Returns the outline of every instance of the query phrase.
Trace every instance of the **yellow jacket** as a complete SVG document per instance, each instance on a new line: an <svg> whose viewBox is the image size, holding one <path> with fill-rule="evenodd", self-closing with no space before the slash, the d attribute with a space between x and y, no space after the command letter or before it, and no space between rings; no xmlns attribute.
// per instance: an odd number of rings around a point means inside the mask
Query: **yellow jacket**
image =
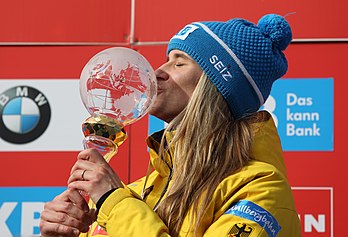
<svg viewBox="0 0 348 237"><path fill-rule="evenodd" d="M231 175L221 181L214 193L211 204L206 211L206 218L198 231L199 236L208 237L217 236L236 237L240 236L245 237L275 237L301 237L301 229L292 194L286 175L286 171L282 156L282 152L279 138L271 116L267 112L266 121L255 124L256 132L251 157L251 162L239 172ZM147 142L150 148L150 155L152 164L155 170L151 173L146 182L147 195L144 202L140 197L144 186L145 178L131 184L126 188L117 189L106 199L99 211L97 222L99 226L95 223L88 234L80 234L84 237L90 236L103 237L108 236L112 237L127 236L145 236L149 237L162 236L169 236L167 227L152 209L159 202L167 185L169 173L169 168L158 160L157 150L159 146L158 140L153 137L159 137L159 133L148 138ZM179 236L193 236L193 232L188 232L191 212L186 216ZM169 140L171 134L165 134ZM264 117L266 112L262 112Z"/></svg>

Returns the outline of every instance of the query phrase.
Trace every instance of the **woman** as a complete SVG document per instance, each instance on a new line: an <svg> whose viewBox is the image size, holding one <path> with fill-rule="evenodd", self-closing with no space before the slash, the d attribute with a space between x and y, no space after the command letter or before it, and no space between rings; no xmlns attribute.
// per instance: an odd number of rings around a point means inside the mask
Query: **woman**
<svg viewBox="0 0 348 237"><path fill-rule="evenodd" d="M241 19L233 19L227 22L197 22L186 26L170 40L168 47L168 60L156 72L158 83L158 95L150 113L170 123L165 130L154 134L146 140L150 149L151 165L155 170L147 177L125 187L112 169L96 150L85 150L80 153L69 178L69 189L47 205L42 213L40 226L43 236L76 236L81 232L86 232L89 224L96 220L89 232L81 236L218 236L289 236L294 237L301 236L300 226L282 158L279 138L270 115L266 112L256 112L269 95L273 81L284 75L287 70L287 62L282 52L291 41L291 30L285 19L277 15L266 15L259 21L258 26ZM98 213L91 211L76 190L85 190L96 205Z"/></svg>

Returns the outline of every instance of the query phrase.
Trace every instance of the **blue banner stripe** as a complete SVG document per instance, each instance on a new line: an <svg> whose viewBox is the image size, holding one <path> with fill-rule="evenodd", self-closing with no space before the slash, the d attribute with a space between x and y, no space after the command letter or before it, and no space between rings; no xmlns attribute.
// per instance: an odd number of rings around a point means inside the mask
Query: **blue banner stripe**
<svg viewBox="0 0 348 237"><path fill-rule="evenodd" d="M225 214L229 214L241 217L255 222L261 226L268 234L271 237L276 237L281 228L276 219L267 211L261 207L252 202L246 200L242 200L235 203L233 203L229 209L225 212Z"/></svg>

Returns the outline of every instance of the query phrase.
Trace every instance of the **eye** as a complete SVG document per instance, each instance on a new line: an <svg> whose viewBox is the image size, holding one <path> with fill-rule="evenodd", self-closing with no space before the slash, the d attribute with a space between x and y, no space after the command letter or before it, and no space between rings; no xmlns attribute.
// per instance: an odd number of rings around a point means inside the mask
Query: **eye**
<svg viewBox="0 0 348 237"><path fill-rule="evenodd" d="M178 62L174 64L176 65L174 66L179 67L184 66L186 64L179 62Z"/></svg>

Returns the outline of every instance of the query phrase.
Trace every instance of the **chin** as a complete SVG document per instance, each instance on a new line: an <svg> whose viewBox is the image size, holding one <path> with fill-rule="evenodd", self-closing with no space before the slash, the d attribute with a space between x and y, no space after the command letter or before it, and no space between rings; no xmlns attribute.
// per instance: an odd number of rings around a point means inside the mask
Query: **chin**
<svg viewBox="0 0 348 237"><path fill-rule="evenodd" d="M149 111L148 113L153 116L157 118L162 119L161 116L162 118L160 111L161 110L159 110L154 106L152 106L152 107Z"/></svg>

